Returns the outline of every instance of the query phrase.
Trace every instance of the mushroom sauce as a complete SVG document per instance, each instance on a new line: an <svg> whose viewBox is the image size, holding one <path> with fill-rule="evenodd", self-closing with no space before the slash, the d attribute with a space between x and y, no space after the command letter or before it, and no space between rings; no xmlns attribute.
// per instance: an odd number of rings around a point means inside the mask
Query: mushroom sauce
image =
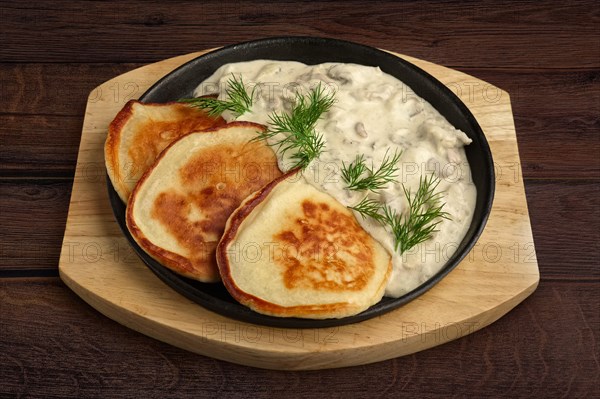
<svg viewBox="0 0 600 399"><path fill-rule="evenodd" d="M329 63L310 65L289 61L257 60L224 65L196 88L195 96L219 93L219 98L224 99L228 80L234 75L242 78L249 92L256 86L254 101L251 110L237 117L226 111L222 116L227 120L244 120L268 125L270 113L290 111L293 106L297 93L306 94L320 83L323 89L335 91L335 105L317 121L316 131L322 135L325 143L323 151L304 171L304 178L319 189L328 193L347 206L354 206L367 196L386 204L398 212L406 211L408 204L403 189L403 185L413 193L418 189L420 178L433 173L441 180L435 191L441 193L441 200L450 219L443 219L430 239L401 254L394 249L394 239L387 227L370 218L355 213L358 222L392 254L393 271L386 289L386 296L398 297L418 287L442 268L456 250L469 228L475 207L476 191L464 149L471 141L465 133L453 127L440 113L397 78L383 72L379 68L353 64ZM377 192L348 190L341 176L342 163L349 165L359 154L363 154L367 166L379 167L384 159L393 155L395 151L402 151L396 179ZM283 156L278 152L279 165L283 172L293 165L289 152Z"/></svg>

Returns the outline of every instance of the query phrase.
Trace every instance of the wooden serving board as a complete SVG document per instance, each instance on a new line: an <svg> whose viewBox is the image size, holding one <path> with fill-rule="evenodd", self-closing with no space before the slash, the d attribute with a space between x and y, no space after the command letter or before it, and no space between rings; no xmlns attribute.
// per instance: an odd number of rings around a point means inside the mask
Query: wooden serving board
<svg viewBox="0 0 600 399"><path fill-rule="evenodd" d="M103 149L108 124L127 101L140 95L154 82L181 64L205 52L198 52L154 63L111 79L93 90L88 99L68 217L59 266L61 279L83 299L105 315L134 330L193 352L241 364L274 369L320 369L364 364L401 356L439 345L481 329L504 315L534 291L540 281L524 189L509 95L495 86L460 72L407 56L400 56L427 71L452 89L472 111L483 129L493 152L496 169L496 191L493 209L483 235L468 256L444 279L421 297L390 313L358 324L320 329L284 329L254 325L230 319L207 310L185 298L160 281L137 257L120 231L112 213L107 194Z"/></svg>

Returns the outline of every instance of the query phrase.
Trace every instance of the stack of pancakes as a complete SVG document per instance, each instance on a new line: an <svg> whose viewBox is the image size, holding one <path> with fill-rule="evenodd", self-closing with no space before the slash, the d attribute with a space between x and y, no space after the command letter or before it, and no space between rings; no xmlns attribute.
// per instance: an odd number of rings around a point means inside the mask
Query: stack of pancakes
<svg viewBox="0 0 600 399"><path fill-rule="evenodd" d="M391 269L391 259L386 250L360 227L352 212L328 194L320 191L306 181L298 169L282 174L278 167L276 153L263 141L253 140L266 126L248 122L225 123L224 119L211 117L201 110L182 103L148 104L131 101L119 113L110 125L105 147L107 171L115 189L127 206L126 217L127 225L136 242L151 256L165 266L186 277L204 282L222 282L236 300L260 313L282 317L339 318L357 314L381 300Z"/></svg>

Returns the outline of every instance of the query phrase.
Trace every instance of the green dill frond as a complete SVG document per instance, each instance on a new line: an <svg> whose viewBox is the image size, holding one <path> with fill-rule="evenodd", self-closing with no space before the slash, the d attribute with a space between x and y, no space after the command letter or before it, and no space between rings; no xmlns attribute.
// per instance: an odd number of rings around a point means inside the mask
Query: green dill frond
<svg viewBox="0 0 600 399"><path fill-rule="evenodd" d="M210 116L218 116L226 111L230 111L239 116L251 109L256 85L250 94L246 90L240 74L239 81L233 73L231 78L227 82L228 87L225 91L228 97L227 101L209 97L188 98L177 100L180 102L189 104L207 111Z"/></svg>
<svg viewBox="0 0 600 399"><path fill-rule="evenodd" d="M367 170L367 169L363 154L357 155L356 156L355 160L348 165L346 165L342 160L342 165L341 174L343 179L347 184L349 189L354 186L358 182L360 178Z"/></svg>
<svg viewBox="0 0 600 399"><path fill-rule="evenodd" d="M380 214L384 207L381 203L375 200L371 199L365 197L361 202L356 205L349 208L354 210L360 214L364 220L366 217L370 217L374 219L383 224L385 221L384 215Z"/></svg>
<svg viewBox="0 0 600 399"><path fill-rule="evenodd" d="M392 157L387 156L389 149L386 153L382 162L378 169L374 170L373 164L371 168L367 167L363 155L357 155L355 160L347 166L342 161L342 169L341 171L342 177L346 183L348 189L358 191L366 190L375 191L384 188L390 182L394 181L397 176L398 169L397 164L402 154L402 151L395 151Z"/></svg>
<svg viewBox="0 0 600 399"><path fill-rule="evenodd" d="M282 133L285 137L279 141L271 144L277 146L279 151L282 155L289 151L295 151L291 157L295 162L292 168L300 167L304 169L311 161L319 156L325 144L322 134L315 132L315 126L322 114L328 111L335 102L334 93L326 94L320 84L305 97L300 94L296 95L295 103L290 113L282 113L274 112L270 114L269 128L265 131L260 133L256 140L267 140Z"/></svg>
<svg viewBox="0 0 600 399"><path fill-rule="evenodd" d="M365 198L358 204L349 208L359 212L363 218L369 217L389 227L394 239L394 249L402 254L416 245L430 239L443 219L450 219L449 214L442 210L445 204L440 202L442 193L434 193L440 181L432 175L424 178L420 178L418 191L413 195L403 184L403 190L409 205L408 211L404 213L399 213L387 205L371 199Z"/></svg>
<svg viewBox="0 0 600 399"><path fill-rule="evenodd" d="M420 178L418 191L413 195L403 184L403 190L409 204L409 208L407 214L399 214L387 206L384 207L384 216L393 234L395 243L395 249L403 253L416 245L428 240L436 230L437 226L442 222L442 219L449 219L449 214L442 210L445 204L440 202L442 193L435 193L435 190L439 184L440 180L433 175L428 177Z"/></svg>

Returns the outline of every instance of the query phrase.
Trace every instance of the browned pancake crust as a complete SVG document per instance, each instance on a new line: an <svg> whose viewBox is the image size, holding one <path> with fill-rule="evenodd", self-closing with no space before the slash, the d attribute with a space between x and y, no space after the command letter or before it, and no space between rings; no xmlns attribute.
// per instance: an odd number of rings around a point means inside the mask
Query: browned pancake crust
<svg viewBox="0 0 600 399"><path fill-rule="evenodd" d="M226 145L210 147L195 154L180 172L181 178L191 186L197 184L201 189L184 193L167 191L160 194L154 203L153 208L148 210L177 240L180 245L195 255L189 258L167 250L156 245L146 237L135 221L134 216L135 199L139 189L159 163L168 150L186 135L171 143L159 156L154 165L147 170L136 185L128 203L126 218L127 225L133 237L144 250L155 259L179 274L204 282L220 281L215 255L217 241L208 241L203 238L208 234L213 234L220 238L230 215L248 195L257 190L273 179L281 175L273 151L262 142L249 142L243 152L252 155L241 161L251 163L259 162L265 169L259 175L237 179L234 175L234 184L227 184L222 190L218 186L223 180L203 166L207 165L220 165L231 172L233 168L224 164L241 148L230 148ZM190 223L186 217L189 204L194 205L211 215L205 220ZM231 122L226 127L252 127L259 131L266 129L263 125L247 122ZM205 130L203 133L218 131L221 126ZM246 170L242 164L236 164L237 170Z"/></svg>
<svg viewBox="0 0 600 399"><path fill-rule="evenodd" d="M329 315L348 312L348 302L295 306L281 306L264 300L248 293L239 288L232 277L231 268L227 254L227 248L234 239L241 225L248 216L271 192L279 183L288 178L293 178L300 169L294 169L276 179L246 199L238 209L231 215L224 233L217 249L216 256L222 281L231 295L238 301L254 310L267 314L283 317L288 317L302 315ZM347 216L329 212L327 204L321 204L306 200L302 205L306 219L299 221L291 230L281 231L276 239L304 248L309 254L313 251L324 251L314 248L323 242L322 238L326 235L328 230L334 231L342 229L349 231L347 240L359 240L370 237L355 220L350 221ZM296 258L283 256L282 260L285 268L284 279L284 284L289 288L305 286L315 289L323 289L332 291L362 289L371 272L368 266L359 268L359 275L354 276L351 286L341 287L321 279L310 278L310 274L316 269L311 262L299 262ZM354 254L359 259L364 258L364 265L372 265L372 254L367 247L367 252ZM354 246L356 242L341 242L346 247Z"/></svg>
<svg viewBox="0 0 600 399"><path fill-rule="evenodd" d="M352 215L343 214L333 209L326 203L317 202L306 199L301 204L303 216L282 224L287 227L272 237L285 249L281 256L274 259L283 269L283 282L287 289L302 288L326 291L359 291L365 288L371 275L374 271L373 254L372 248L363 244L368 237L367 233L356 221ZM357 266L349 269L345 263L335 255L339 246L349 250L353 248L360 250L351 251ZM347 275L345 279L335 279L327 278L326 274L333 274L337 276ZM335 244L330 242L329 235L341 238ZM326 271L322 266L324 259L328 259ZM339 231L344 232L344 236L340 237Z"/></svg>
<svg viewBox="0 0 600 399"><path fill-rule="evenodd" d="M189 133L223 125L227 122L221 117L211 117L204 111L190 105L176 102L160 103L142 103L136 100L130 100L119 112L109 126L107 138L105 144L105 158L107 169L115 187L122 199L128 196L128 189L119 183L141 176L145 170L153 164L156 158L171 142L184 135ZM128 149L129 163L122 166L119 156L119 148L121 137L121 133L134 114L133 108L136 103L147 109L169 107L173 115L169 120L154 120L149 116L146 122L136 128L135 136L131 139L134 144Z"/></svg>

